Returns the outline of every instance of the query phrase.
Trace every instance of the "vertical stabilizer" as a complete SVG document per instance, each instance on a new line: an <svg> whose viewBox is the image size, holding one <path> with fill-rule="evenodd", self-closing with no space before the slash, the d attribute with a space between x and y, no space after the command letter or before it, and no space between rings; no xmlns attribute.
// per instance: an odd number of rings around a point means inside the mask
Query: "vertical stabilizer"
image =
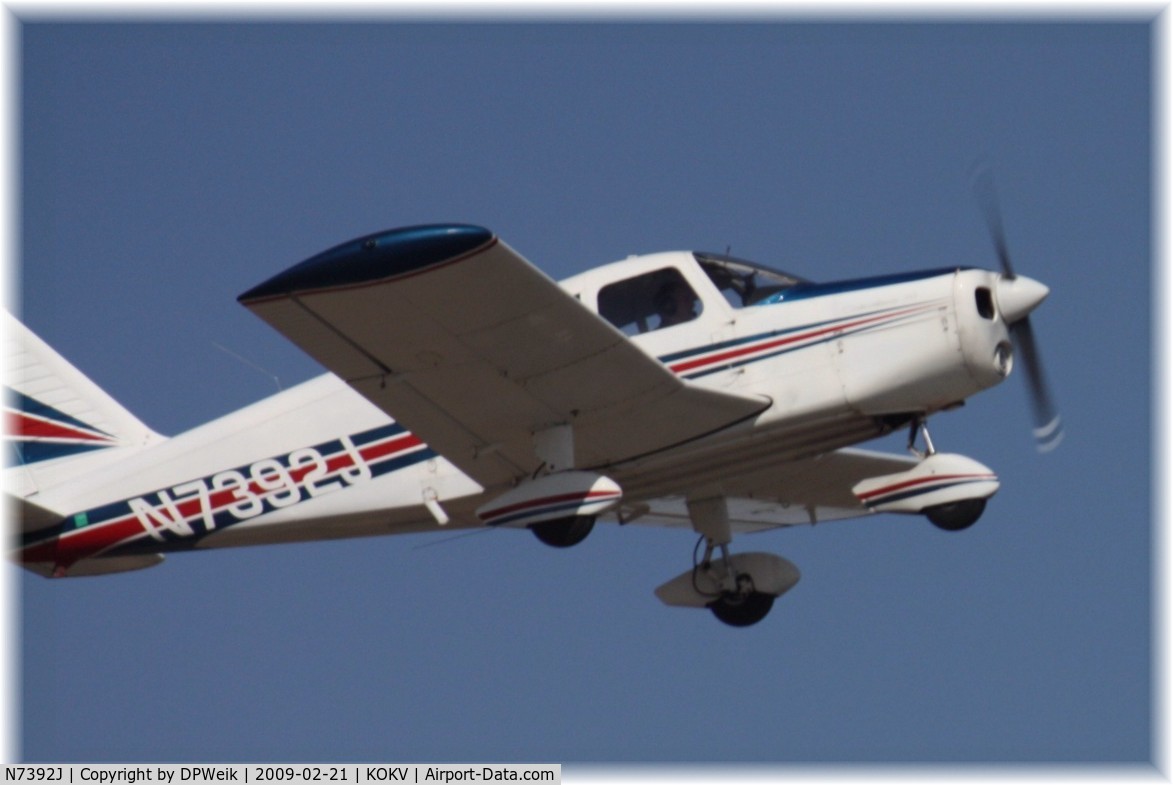
<svg viewBox="0 0 1173 785"><path fill-rule="evenodd" d="M26 497L125 457L128 450L138 450L164 440L135 417L9 313L3 312L1 324L4 336L5 443L6 490L17 496Z"/></svg>

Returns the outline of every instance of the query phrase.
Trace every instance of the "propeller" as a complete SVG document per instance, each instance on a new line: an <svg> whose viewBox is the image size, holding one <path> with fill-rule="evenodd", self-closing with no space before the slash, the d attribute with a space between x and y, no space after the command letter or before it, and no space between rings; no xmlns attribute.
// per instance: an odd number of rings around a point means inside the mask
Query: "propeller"
<svg viewBox="0 0 1173 785"><path fill-rule="evenodd" d="M1002 277L997 286L999 309L1008 325L1015 351L1024 366L1034 425L1033 432L1039 452L1049 452L1058 446L1064 436L1061 418L1047 382L1034 334L1028 315L1046 296L1049 290L1043 284L1015 273L1011 260L991 168L982 165L975 173L973 188L993 241L1002 271Z"/></svg>

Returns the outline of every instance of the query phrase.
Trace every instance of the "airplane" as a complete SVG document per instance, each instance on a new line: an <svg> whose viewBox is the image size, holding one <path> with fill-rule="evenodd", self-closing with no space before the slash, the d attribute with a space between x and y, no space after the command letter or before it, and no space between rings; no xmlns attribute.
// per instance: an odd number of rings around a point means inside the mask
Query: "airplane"
<svg viewBox="0 0 1173 785"><path fill-rule="evenodd" d="M923 516L940 529L959 532L975 523L1000 485L995 472L972 458L935 450L926 422L1009 377L1017 355L1026 368L1040 450L1052 449L1062 437L1061 421L1046 383L1028 316L1049 294L1044 284L1014 273L996 212L987 215L1002 270L955 266L819 283L725 254L681 251L635 256L555 282L485 227L467 224L419 225L368 234L318 254L245 291L238 301L322 364L328 373L169 439L155 433L12 316L6 314L6 438L17 461L4 469L6 500L20 526L9 558L35 573L54 578L101 575L157 566L166 553L210 548L475 528L528 529L547 545L565 549L584 540L599 519L625 525L689 526L699 535L690 567L654 591L669 606L706 609L734 628L757 624L801 577L793 562L768 552L731 552L734 534L886 513ZM888 454L854 445L907 428L908 454Z"/></svg>

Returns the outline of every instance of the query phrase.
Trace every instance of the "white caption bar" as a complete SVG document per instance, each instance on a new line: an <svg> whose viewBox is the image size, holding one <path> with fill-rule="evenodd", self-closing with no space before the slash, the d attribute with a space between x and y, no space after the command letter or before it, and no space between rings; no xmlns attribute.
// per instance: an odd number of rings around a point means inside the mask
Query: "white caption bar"
<svg viewBox="0 0 1173 785"><path fill-rule="evenodd" d="M561 764L229 764L189 765L166 764L71 764L67 765L9 765L3 767L3 783L48 783L52 785L137 785L141 783L160 783L164 785L205 785L227 783L246 783L250 785L273 785L314 783L344 785L365 785L369 783L406 783L416 785L499 782L561 784Z"/></svg>

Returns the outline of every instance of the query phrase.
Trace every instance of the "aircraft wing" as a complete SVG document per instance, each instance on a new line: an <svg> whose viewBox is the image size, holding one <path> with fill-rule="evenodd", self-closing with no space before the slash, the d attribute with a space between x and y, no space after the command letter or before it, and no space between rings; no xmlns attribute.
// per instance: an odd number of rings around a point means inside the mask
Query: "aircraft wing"
<svg viewBox="0 0 1173 785"><path fill-rule="evenodd" d="M850 491L853 486L864 479L908 470L919 463L914 457L848 448L803 460L766 465L723 481L723 490L727 494L732 531L744 533L794 525L818 523L871 515ZM625 523L651 525L691 527L684 497L663 497L644 503L626 503L619 509Z"/></svg>
<svg viewBox="0 0 1173 785"><path fill-rule="evenodd" d="M581 468L603 466L691 440L753 417L769 405L769 400L702 389L680 379L484 228L462 225L414 227L375 234L336 247L287 270L239 297L242 303L486 488L530 475L539 468L533 435L559 425L573 425L575 464Z"/></svg>

